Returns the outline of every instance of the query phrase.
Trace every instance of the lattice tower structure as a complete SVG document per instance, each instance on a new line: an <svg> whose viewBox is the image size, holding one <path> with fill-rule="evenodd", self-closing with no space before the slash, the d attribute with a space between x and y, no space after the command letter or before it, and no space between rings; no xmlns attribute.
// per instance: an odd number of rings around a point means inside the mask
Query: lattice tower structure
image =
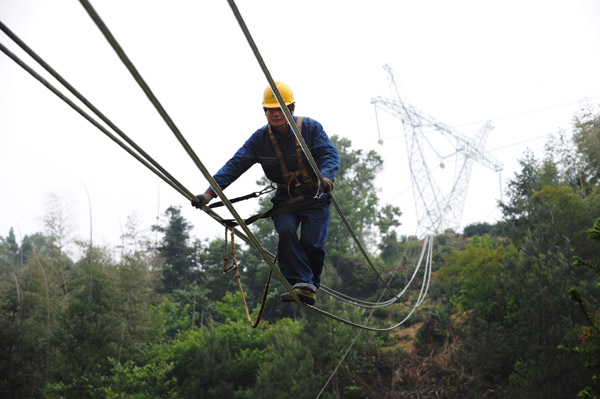
<svg viewBox="0 0 600 399"><path fill-rule="evenodd" d="M395 80L393 70L388 64L384 68L388 74L388 82L393 95L392 98L375 97L370 102L378 108L401 120L403 125L414 201L417 215L417 234L438 233L451 229L455 231L459 228L464 208L473 162L473 160L496 172L502 171L503 167L501 163L483 149L488 136L493 127L491 122L486 122L472 138L459 134L429 115L415 108L400 96ZM456 158L454 176L446 193L442 192L427 162L430 148L443 160L440 166L444 167L443 159L453 156ZM441 139L445 139L446 145L450 144L454 152L449 155L441 157L435 148Z"/></svg>

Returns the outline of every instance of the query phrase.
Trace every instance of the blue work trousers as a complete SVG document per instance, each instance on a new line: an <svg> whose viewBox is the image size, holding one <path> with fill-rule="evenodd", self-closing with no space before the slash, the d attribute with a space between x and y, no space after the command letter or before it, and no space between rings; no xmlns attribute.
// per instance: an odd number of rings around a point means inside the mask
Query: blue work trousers
<svg viewBox="0 0 600 399"><path fill-rule="evenodd" d="M293 288L298 287L304 287L316 292L320 285L321 276L326 252L324 247L327 237L330 219L330 205L329 200L318 200L305 209L273 216L274 226L279 236L278 249L278 262L282 274Z"/></svg>

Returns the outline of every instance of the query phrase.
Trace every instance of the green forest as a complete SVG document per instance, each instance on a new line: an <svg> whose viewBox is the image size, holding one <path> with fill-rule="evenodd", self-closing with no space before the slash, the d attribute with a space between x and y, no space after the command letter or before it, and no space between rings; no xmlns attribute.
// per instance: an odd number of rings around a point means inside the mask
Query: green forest
<svg viewBox="0 0 600 399"><path fill-rule="evenodd" d="M434 237L431 283L424 302L400 327L384 333L362 330L294 304L278 302L284 287L275 277L271 282L261 320L255 329L249 323L235 273L223 274L224 258L237 259L245 299L253 320L257 319L270 268L256 249L236 239L234 255L225 237L201 240L192 236L193 223L182 216L181 207L169 206L156 226L141 226L131 217L116 248L96 246L91 239L73 239L69 231L70 222L57 201L42 218L38 233L17 238L13 229L0 236L0 398L93 398L112 399L347 398L599 398L600 336L600 113L595 106L584 106L573 118L569 129L549 136L542 156L527 152L519 158L520 170L510 177L499 206L503 215L499 222L470 224L462 232L446 231ZM333 136L342 160L333 195L386 285L368 264L342 222L333 210L323 282L335 290L366 301L379 301L384 290L386 299L403 290L421 254L423 240L397 234L404 210L380 203L374 181L384 162L376 152L353 149L350 140ZM404 300L374 310L357 307L319 292L317 307L346 319L380 328L393 325L407 316L422 284L417 280ZM266 250L275 252L276 238L271 220L262 219L249 227ZM267 208L270 199L261 197L256 211ZM215 223L199 210L198 223Z"/></svg>

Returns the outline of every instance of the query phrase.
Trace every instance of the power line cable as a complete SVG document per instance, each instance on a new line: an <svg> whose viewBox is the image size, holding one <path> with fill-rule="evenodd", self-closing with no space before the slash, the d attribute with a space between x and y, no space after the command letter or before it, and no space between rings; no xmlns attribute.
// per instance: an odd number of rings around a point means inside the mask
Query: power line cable
<svg viewBox="0 0 600 399"><path fill-rule="evenodd" d="M498 151L501 150L519 145L529 142L545 138L553 134L554 134L554 132L551 132L531 138L517 142L503 146L488 150L490 152Z"/></svg>
<svg viewBox="0 0 600 399"><path fill-rule="evenodd" d="M454 128L484 123L488 121L495 121L503 119L508 119L542 112L554 109L561 108L581 103L581 100L567 103L552 105L545 107L535 109L526 111L518 112L510 114L499 116L484 120L463 123L452 126ZM595 96L588 99L589 101L593 100L600 99L600 96Z"/></svg>

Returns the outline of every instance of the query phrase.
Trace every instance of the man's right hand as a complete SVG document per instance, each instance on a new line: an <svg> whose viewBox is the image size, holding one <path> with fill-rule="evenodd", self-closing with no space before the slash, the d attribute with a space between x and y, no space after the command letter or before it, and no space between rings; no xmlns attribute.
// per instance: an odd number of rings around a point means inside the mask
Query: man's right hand
<svg viewBox="0 0 600 399"><path fill-rule="evenodd" d="M210 193L206 192L205 193L197 195L193 200L192 198L191 204L196 208L200 209L204 206L208 204L213 198L213 197Z"/></svg>
<svg viewBox="0 0 600 399"><path fill-rule="evenodd" d="M319 180L318 187L323 193L327 194L331 192L334 188L334 184L330 179L325 177L324 179L323 177L324 186Z"/></svg>

